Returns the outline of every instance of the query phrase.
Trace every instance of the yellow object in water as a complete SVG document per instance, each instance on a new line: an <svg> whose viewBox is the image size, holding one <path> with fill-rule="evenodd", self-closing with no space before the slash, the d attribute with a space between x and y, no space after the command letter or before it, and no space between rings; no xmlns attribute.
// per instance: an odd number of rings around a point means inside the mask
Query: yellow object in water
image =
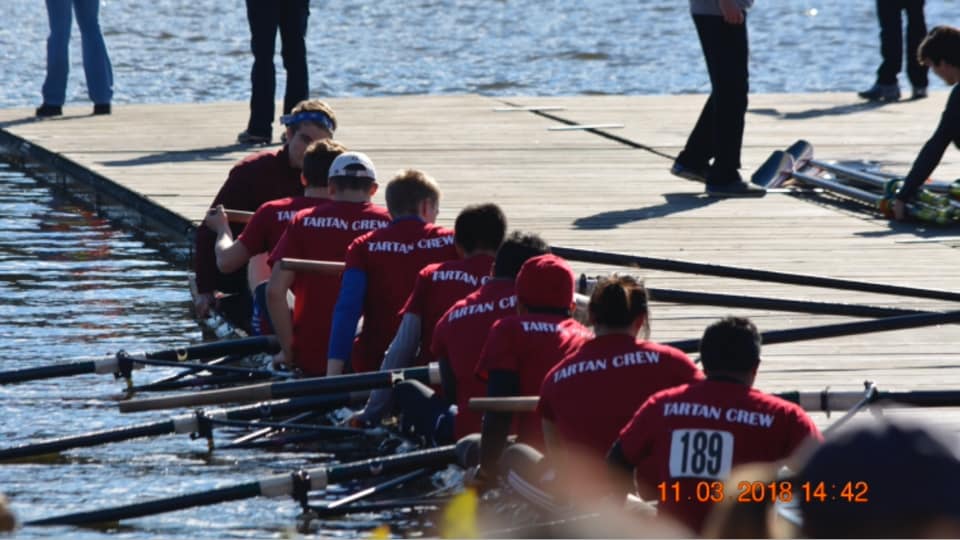
<svg viewBox="0 0 960 540"><path fill-rule="evenodd" d="M446 538L477 538L479 534L477 526L477 512L479 499L475 489L469 488L452 499L444 510L441 528L441 537Z"/></svg>

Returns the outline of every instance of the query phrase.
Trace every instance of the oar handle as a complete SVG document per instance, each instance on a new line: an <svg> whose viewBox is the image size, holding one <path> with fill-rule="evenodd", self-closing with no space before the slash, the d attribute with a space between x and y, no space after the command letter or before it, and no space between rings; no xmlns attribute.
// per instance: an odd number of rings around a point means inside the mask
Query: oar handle
<svg viewBox="0 0 960 540"><path fill-rule="evenodd" d="M249 222L254 214L254 212L239 210L229 209L225 209L224 211L227 217L228 221L235 223L249 223Z"/></svg>
<svg viewBox="0 0 960 540"><path fill-rule="evenodd" d="M280 264L282 269L297 272L303 272L318 273L326 275L337 275L343 272L345 266L343 262L333 261L325 261L305 259L287 258L282 258Z"/></svg>
<svg viewBox="0 0 960 540"><path fill-rule="evenodd" d="M508 397L474 397L469 400L469 408L474 411L495 412L531 412L535 411L539 400L539 396L512 396Z"/></svg>

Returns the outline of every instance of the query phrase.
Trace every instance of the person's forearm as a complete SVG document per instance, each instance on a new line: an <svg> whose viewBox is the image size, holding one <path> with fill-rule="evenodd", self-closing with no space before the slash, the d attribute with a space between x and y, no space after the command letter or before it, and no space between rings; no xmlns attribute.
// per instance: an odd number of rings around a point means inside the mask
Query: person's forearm
<svg viewBox="0 0 960 540"><path fill-rule="evenodd" d="M349 361L357 325L362 313L364 296L366 291L366 275L362 270L354 269L347 269L343 275L339 296L334 311L328 350L327 375L339 375L343 373Z"/></svg>
<svg viewBox="0 0 960 540"><path fill-rule="evenodd" d="M896 194L896 198L905 201L912 199L924 182L930 177L942 158L945 151L950 142L949 138L942 135L940 129L923 147L914 162L902 186Z"/></svg>
<svg viewBox="0 0 960 540"><path fill-rule="evenodd" d="M271 281L267 287L267 305L270 318L273 324L274 332L281 346L286 362L291 363L295 362L292 347L293 340L292 319L286 298L287 288Z"/></svg>
<svg viewBox="0 0 960 540"><path fill-rule="evenodd" d="M387 351L380 368L381 371L406 368L413 365L421 337L421 321L419 316L408 313L404 315L396 334ZM371 422L378 422L393 406L393 389L380 389L372 392L363 413L364 419Z"/></svg>

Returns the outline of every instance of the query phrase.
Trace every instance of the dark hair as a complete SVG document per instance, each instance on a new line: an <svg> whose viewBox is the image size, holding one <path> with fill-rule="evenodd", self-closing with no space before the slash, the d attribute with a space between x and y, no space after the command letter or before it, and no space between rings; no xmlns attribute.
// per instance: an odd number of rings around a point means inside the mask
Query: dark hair
<svg viewBox="0 0 960 540"><path fill-rule="evenodd" d="M726 371L742 373L748 373L752 371L759 365L760 359L761 338L756 327L749 319L740 317L726 317L714 323L707 327L700 341L700 359L704 369L708 374L712 371Z"/></svg>
<svg viewBox="0 0 960 540"><path fill-rule="evenodd" d="M420 203L426 200L431 200L435 203L439 201L440 191L435 181L428 175L421 171L413 169L400 170L387 185L385 196L388 210L392 217L396 218L404 216L417 215Z"/></svg>
<svg viewBox="0 0 960 540"><path fill-rule="evenodd" d="M496 251L502 242L506 231L506 218L501 209L496 204L488 203L468 206L460 212L455 221L455 242L468 254L480 249Z"/></svg>
<svg viewBox="0 0 960 540"><path fill-rule="evenodd" d="M321 139L313 142L308 146L304 154L302 170L302 175L308 187L326 187L328 183L328 172L335 158L347 150L345 146L331 139Z"/></svg>
<svg viewBox="0 0 960 540"><path fill-rule="evenodd" d="M309 99L298 102L291 110L290 115L292 116L302 112L322 112L329 118L334 131L336 130L337 122L335 114L331 106L322 100L312 99ZM291 126L293 133L297 133L301 126L308 123L326 131L330 131L332 136L332 131L325 126L317 122L307 120L305 121L296 123Z"/></svg>
<svg viewBox="0 0 960 540"><path fill-rule="evenodd" d="M504 278L515 279L524 263L530 258L552 252L549 246L538 234L513 231L507 237L498 249L493 269L493 275L497 278Z"/></svg>
<svg viewBox="0 0 960 540"><path fill-rule="evenodd" d="M638 317L648 317L648 296L644 284L631 276L622 275L614 275L600 281L591 295L588 309L595 323L612 328L622 328L630 326Z"/></svg>
<svg viewBox="0 0 960 540"><path fill-rule="evenodd" d="M921 64L927 60L936 65L944 61L960 69L960 29L946 25L934 27L917 48L917 57Z"/></svg>

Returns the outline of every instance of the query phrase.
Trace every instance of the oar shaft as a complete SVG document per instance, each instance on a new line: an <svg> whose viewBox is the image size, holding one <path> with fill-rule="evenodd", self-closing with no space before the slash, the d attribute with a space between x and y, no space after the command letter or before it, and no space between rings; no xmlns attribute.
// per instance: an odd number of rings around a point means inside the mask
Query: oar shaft
<svg viewBox="0 0 960 540"><path fill-rule="evenodd" d="M287 258L283 258L280 262L282 269L291 271L317 273L332 275L337 275L343 272L345 266L343 262Z"/></svg>
<svg viewBox="0 0 960 540"><path fill-rule="evenodd" d="M241 403L279 398L318 394L346 392L388 387L404 379L412 379L431 384L440 383L439 370L437 363L430 366L397 370L330 377L312 378L286 382L268 383L225 389L174 395L156 398L119 402L119 410L125 413L152 410L226 403Z"/></svg>
<svg viewBox="0 0 960 540"><path fill-rule="evenodd" d="M97 364L96 360L81 362L46 366L16 370L12 371L0 372L0 384L9 384L37 380L85 374L95 373Z"/></svg>
<svg viewBox="0 0 960 540"><path fill-rule="evenodd" d="M202 344L154 352L146 353L147 359L181 361L211 358L239 354L249 354L261 352L275 353L280 350L279 342L275 336L269 335L267 336L257 336Z"/></svg>
<svg viewBox="0 0 960 540"><path fill-rule="evenodd" d="M117 522L123 520L152 515L193 507L216 504L229 501L247 499L260 495L261 484L257 481L208 491L113 508L90 512L82 512L28 522L25 525L84 525Z"/></svg>
<svg viewBox="0 0 960 540"><path fill-rule="evenodd" d="M569 260L590 263L641 268L733 278L850 290L953 301L960 301L960 293L849 280L819 276L718 265L639 256L554 246L553 253Z"/></svg>
<svg viewBox="0 0 960 540"><path fill-rule="evenodd" d="M867 321L816 326L793 329L769 331L762 333L762 341L765 345L868 333L895 330L955 323L960 322L960 310L940 313L923 313L888 317ZM672 342L668 344L685 352L697 352L699 345L699 338Z"/></svg>
<svg viewBox="0 0 960 540"><path fill-rule="evenodd" d="M190 414L163 421L66 437L4 449L0 449L0 461L34 458L43 455L81 447L88 447L134 439L176 433L191 433L197 430L199 420L196 414ZM290 414L309 410L314 411L348 405L359 400L350 394L335 394L323 396L315 396L261 403L257 405L210 412L209 416L215 418L219 417L231 421L246 421L278 415Z"/></svg>
<svg viewBox="0 0 960 540"><path fill-rule="evenodd" d="M290 495L295 487L294 475L275 475L255 481L202 492L90 512L83 512L28 522L25 525L79 525L111 522L157 514L188 508L262 496L272 497ZM405 472L428 466L441 466L456 461L456 444L403 454L307 470L300 476L305 479L307 491L325 489L329 483L338 483L345 480Z"/></svg>
<svg viewBox="0 0 960 540"><path fill-rule="evenodd" d="M863 317L883 317L897 315L924 313L923 311L879 306L824 302L805 301L737 295L666 289L647 288L651 300L666 302L757 309Z"/></svg>
<svg viewBox="0 0 960 540"><path fill-rule="evenodd" d="M474 397L469 400L469 408L474 411L505 412L531 412L535 411L539 400L539 396L512 396L508 397Z"/></svg>
<svg viewBox="0 0 960 540"><path fill-rule="evenodd" d="M156 436L171 433L175 430L175 424L173 420L167 420L158 422L96 432L75 436L59 438L39 443L34 443L0 450L0 461L7 461L32 458L48 454L56 453L75 448L95 446L138 438Z"/></svg>

